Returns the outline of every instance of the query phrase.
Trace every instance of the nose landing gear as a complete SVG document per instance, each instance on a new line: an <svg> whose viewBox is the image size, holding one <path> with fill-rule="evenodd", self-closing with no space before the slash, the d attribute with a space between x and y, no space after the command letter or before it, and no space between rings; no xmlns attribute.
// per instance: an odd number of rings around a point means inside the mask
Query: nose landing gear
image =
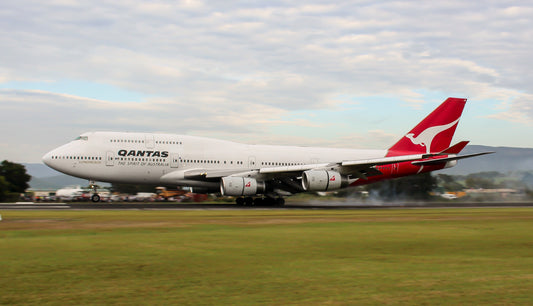
<svg viewBox="0 0 533 306"><path fill-rule="evenodd" d="M92 181L89 181L90 188L92 189L94 193L93 194L91 197L91 201L97 203L98 201L99 203L101 199L97 192L97 190L98 186L96 185L94 181L90 180Z"/></svg>
<svg viewBox="0 0 533 306"><path fill-rule="evenodd" d="M91 197L91 201L96 203L97 202L101 201L100 200L100 196L97 194L93 194Z"/></svg>

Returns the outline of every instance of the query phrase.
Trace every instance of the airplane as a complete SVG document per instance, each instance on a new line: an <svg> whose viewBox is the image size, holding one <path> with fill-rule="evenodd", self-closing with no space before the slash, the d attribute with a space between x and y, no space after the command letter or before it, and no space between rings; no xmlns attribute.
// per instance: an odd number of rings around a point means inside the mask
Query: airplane
<svg viewBox="0 0 533 306"><path fill-rule="evenodd" d="M80 186L77 186L73 187L68 187L62 188L57 190L55 194L56 198L60 199L61 200L73 200L77 198L77 197L81 197L85 191Z"/></svg>
<svg viewBox="0 0 533 306"><path fill-rule="evenodd" d="M469 141L462 141L454 145L450 145L466 102L464 98L448 98L424 119L387 150L370 150L268 145L253 145L195 136L155 133L109 132L90 132L82 134L74 140L47 153L42 161L51 168L69 175L86 179L94 186L94 181L115 183L156 184L189 187L196 193L219 193L224 196L234 196L238 205L284 205L284 197L303 192L319 192L332 191L351 186L357 186L395 178L438 170L455 166L458 160L493 153L485 152L466 155L458 155ZM91 198L94 203L101 200L95 186Z"/></svg>

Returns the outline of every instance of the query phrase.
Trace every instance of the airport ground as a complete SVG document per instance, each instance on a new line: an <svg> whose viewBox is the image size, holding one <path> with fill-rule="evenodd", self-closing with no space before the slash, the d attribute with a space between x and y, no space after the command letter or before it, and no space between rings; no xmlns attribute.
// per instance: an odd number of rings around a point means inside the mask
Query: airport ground
<svg viewBox="0 0 533 306"><path fill-rule="evenodd" d="M192 202L102 202L98 203L88 202L30 202L0 203L0 210L43 210L66 209L101 210L128 210L132 209L145 210L155 210L159 209L174 210L218 210L223 209L227 210L272 209L288 210L293 209L373 209L396 208L454 208L493 207L533 207L533 201L508 201L474 202L452 201L438 202L440 201L426 202L361 202L343 199L338 200L332 200L294 201L290 201L285 204L280 206L262 205L242 206L225 202L208 202L210 201L196 203Z"/></svg>
<svg viewBox="0 0 533 306"><path fill-rule="evenodd" d="M403 304L533 304L533 270L533 208L529 207L493 208L343 209L312 209L266 210L234 209L212 210L84 210L59 209L49 210L0 210L0 251L1 257L0 304L59 304L63 305L96 304L277 304Z"/></svg>

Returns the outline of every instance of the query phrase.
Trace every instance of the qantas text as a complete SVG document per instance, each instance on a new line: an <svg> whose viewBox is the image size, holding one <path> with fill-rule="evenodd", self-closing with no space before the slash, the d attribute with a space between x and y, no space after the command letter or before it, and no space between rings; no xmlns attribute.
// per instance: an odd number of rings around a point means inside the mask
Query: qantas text
<svg viewBox="0 0 533 306"><path fill-rule="evenodd" d="M168 151L154 151L128 150L119 150L118 153L119 156L126 156L147 157L160 157L165 158L163 157L168 157L169 154Z"/></svg>

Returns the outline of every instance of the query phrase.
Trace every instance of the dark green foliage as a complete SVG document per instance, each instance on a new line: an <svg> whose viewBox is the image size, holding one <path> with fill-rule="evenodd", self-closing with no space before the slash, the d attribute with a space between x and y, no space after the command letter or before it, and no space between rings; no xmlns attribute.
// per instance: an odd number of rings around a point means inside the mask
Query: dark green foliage
<svg viewBox="0 0 533 306"><path fill-rule="evenodd" d="M4 201L5 200L7 196L9 191L8 189L9 185L5 177L1 176L0 177L0 201Z"/></svg>
<svg viewBox="0 0 533 306"><path fill-rule="evenodd" d="M440 184L439 185L446 191L452 191L452 192L465 190L463 189L465 188L463 185L456 181L456 177L451 175L441 174L437 174L437 178Z"/></svg>
<svg viewBox="0 0 533 306"><path fill-rule="evenodd" d="M528 172L524 174L522 178L522 182L529 187L533 187L533 173L529 172Z"/></svg>
<svg viewBox="0 0 533 306"><path fill-rule="evenodd" d="M525 193L527 197L527 198L532 199L533 199L533 190L527 189L526 188Z"/></svg>
<svg viewBox="0 0 533 306"><path fill-rule="evenodd" d="M494 171L486 171L484 172L479 172L470 174L466 177L477 178L492 179L504 177L506 176L502 173Z"/></svg>
<svg viewBox="0 0 533 306"><path fill-rule="evenodd" d="M5 200L8 193L23 193L29 187L28 183L32 177L27 174L24 166L20 164L14 163L4 160L0 165L0 200Z"/></svg>
<svg viewBox="0 0 533 306"><path fill-rule="evenodd" d="M469 188L473 188L478 189L480 188L485 189L489 189L496 188L496 184L495 184L493 179L492 178L488 178L472 175L468 175L465 181L466 187Z"/></svg>

